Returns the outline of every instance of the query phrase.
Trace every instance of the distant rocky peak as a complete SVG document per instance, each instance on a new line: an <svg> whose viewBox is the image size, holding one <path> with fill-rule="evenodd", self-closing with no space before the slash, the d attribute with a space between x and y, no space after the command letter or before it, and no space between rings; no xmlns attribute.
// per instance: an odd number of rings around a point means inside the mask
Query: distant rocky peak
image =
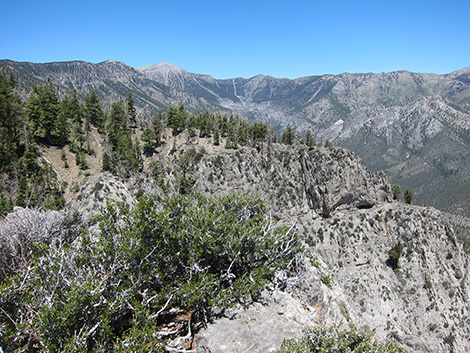
<svg viewBox="0 0 470 353"><path fill-rule="evenodd" d="M179 74L186 73L186 71L172 64L168 63L158 63L158 64L143 66L136 68L136 70L137 70L144 73L157 74L167 75L170 73L175 73Z"/></svg>

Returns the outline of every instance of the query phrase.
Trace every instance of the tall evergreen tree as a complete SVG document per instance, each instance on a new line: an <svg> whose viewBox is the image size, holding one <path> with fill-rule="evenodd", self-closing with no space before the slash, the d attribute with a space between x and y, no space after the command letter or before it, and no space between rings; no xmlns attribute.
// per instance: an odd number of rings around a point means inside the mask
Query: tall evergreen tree
<svg viewBox="0 0 470 353"><path fill-rule="evenodd" d="M96 95L94 91L90 91L92 92L87 93L85 97L84 115L85 119L85 129L88 130L90 125L96 126L100 130L102 129L104 122L104 115L99 97Z"/></svg>
<svg viewBox="0 0 470 353"><path fill-rule="evenodd" d="M26 116L30 125L32 134L36 140L42 140L47 143L52 144L53 142L53 135L55 131L57 118L59 111L59 99L50 79L49 77L46 84L42 86L37 86L33 87L33 91L26 104L25 111Z"/></svg>
<svg viewBox="0 0 470 353"><path fill-rule="evenodd" d="M170 105L167 112L168 122L168 127L172 129L172 132L174 136L175 136L182 132L184 128L186 119L186 115L184 111L184 106L180 103L177 108L172 105Z"/></svg>
<svg viewBox="0 0 470 353"><path fill-rule="evenodd" d="M212 119L211 115L208 110L206 110L200 114L198 118L199 124L199 128L200 134L199 132L199 137L203 138L206 137L211 137L212 127Z"/></svg>
<svg viewBox="0 0 470 353"><path fill-rule="evenodd" d="M158 114L154 116L154 118L152 122L152 125L154 133L155 142L156 146L160 145L162 141L162 137L166 123L165 125L166 120L165 113L163 110L159 110Z"/></svg>
<svg viewBox="0 0 470 353"><path fill-rule="evenodd" d="M294 141L295 137L295 134L291 127L289 126L288 128L283 131L281 138L281 142L284 144L292 145Z"/></svg>
<svg viewBox="0 0 470 353"><path fill-rule="evenodd" d="M314 147L316 144L314 139L313 136L312 132L309 130L307 130L305 137L305 144L310 148Z"/></svg>
<svg viewBox="0 0 470 353"><path fill-rule="evenodd" d="M264 141L268 133L268 128L266 124L262 122L256 122L251 125L251 133L250 133L253 144Z"/></svg>
<svg viewBox="0 0 470 353"><path fill-rule="evenodd" d="M83 110L77 96L75 89L72 93L63 98L60 104L60 112L56 127L57 133L56 132L57 137L61 143L65 143L68 139L69 130L71 125L73 143L79 150L83 149L83 145L85 141L85 138L83 130Z"/></svg>
<svg viewBox="0 0 470 353"><path fill-rule="evenodd" d="M21 118L21 102L19 96L13 93L13 90L16 84L12 76L8 77L0 70L0 170L5 170L9 168L12 160L16 159L20 144L20 134L19 134L22 123Z"/></svg>
<svg viewBox="0 0 470 353"><path fill-rule="evenodd" d="M134 128L136 127L136 111L133 98L132 93L128 92L126 96L125 105L125 111L126 115L127 123L129 127Z"/></svg>
<svg viewBox="0 0 470 353"><path fill-rule="evenodd" d="M112 155L108 156L111 165L111 169L116 173L124 176L141 168L140 153L140 148L134 145L129 127L128 126L123 102L119 101L112 104L110 113L108 117L106 128L107 142L108 146L104 147L109 149Z"/></svg>

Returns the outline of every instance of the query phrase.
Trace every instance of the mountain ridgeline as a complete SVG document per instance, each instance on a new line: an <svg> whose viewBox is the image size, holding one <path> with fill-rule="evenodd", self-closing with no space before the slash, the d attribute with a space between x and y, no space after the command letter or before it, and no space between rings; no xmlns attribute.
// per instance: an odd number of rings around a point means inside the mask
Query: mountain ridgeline
<svg viewBox="0 0 470 353"><path fill-rule="evenodd" d="M428 207L411 205L411 193L407 189L403 203L397 188L382 171L370 171L356 154L321 139L322 133L332 139L346 132L346 112L355 118L361 108L372 113L376 108L363 108L358 91L349 91L357 103L357 113L347 109L335 91L348 75L282 81L259 76L252 79L220 80L189 74L168 64L135 70L117 62L38 64L3 62L13 75L0 74L0 155L1 161L0 218L0 351L122 352L126 351L189 352L277 351L304 352L315 342L327 349L342 344L347 352L355 348L365 352L468 352L470 339L469 220ZM303 80L318 84L311 104L326 104L336 99L334 124L298 117L299 126L312 127L303 134L278 120L279 134L264 121L250 121L232 112L242 106L260 116L262 107L284 114L278 103ZM451 138L451 131L459 131L464 142L465 123L440 114L441 125L417 108L430 121L422 131ZM400 117L401 109L417 103L411 88L401 99L410 101L392 106ZM378 123L371 120L361 126L372 134ZM364 141L373 152L381 145L377 139ZM464 108L466 90L454 88ZM449 112L457 111L442 99L441 108ZM434 110L438 98L423 98ZM303 108L291 108L299 115L311 105L306 103ZM408 159L425 158L408 150ZM419 138L409 138L406 143L419 144ZM415 117L410 115L404 121L415 124ZM307 92L308 83L297 92ZM450 79L434 76L437 81Z"/></svg>
<svg viewBox="0 0 470 353"><path fill-rule="evenodd" d="M44 83L49 76L61 95L74 89L80 94L94 90L109 109L112 102L128 93L132 93L139 113L137 119L142 122L158 110L182 102L188 110L199 113L205 110L237 114L251 121L263 121L278 131L290 126L304 132L310 129L316 141L323 142L329 141L356 152L372 170L383 170L403 189L413 189L415 203L431 205L448 212L469 215L470 205L466 196L470 190L469 116L470 112L470 68L444 75L411 73L406 71L377 74L349 74L314 76L295 79L281 79L260 75L251 78L215 79L208 75L193 74L169 64L160 64L133 68L118 62L108 61L97 64L82 62L71 62L40 64L24 63L2 60L0 67L7 71L12 71L23 90L22 95L26 96L33 85Z"/></svg>

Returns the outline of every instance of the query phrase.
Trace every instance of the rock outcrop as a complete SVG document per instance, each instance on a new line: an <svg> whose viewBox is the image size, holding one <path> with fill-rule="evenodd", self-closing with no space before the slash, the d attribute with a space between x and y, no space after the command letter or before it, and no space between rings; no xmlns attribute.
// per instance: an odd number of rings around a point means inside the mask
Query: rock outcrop
<svg viewBox="0 0 470 353"><path fill-rule="evenodd" d="M300 219L311 256L296 266L297 272L279 274L269 291L264 292L259 301L248 307L228 311L222 318L211 323L197 338L200 352L209 351L213 352L276 351L282 339L300 337L302 329L316 325L337 325L345 327L352 325L373 333L378 340L392 339L416 352L468 352L470 337L468 258L455 227L438 210L394 203L384 203L369 209L349 209L336 212L330 218ZM398 244L402 245L396 268L392 269L391 250Z"/></svg>
<svg viewBox="0 0 470 353"><path fill-rule="evenodd" d="M155 179L142 175L122 182L107 173L90 180L76 202L77 207L90 211L103 204L108 197L132 204L137 196L150 192L162 196L176 192L183 176L192 182L193 190L208 195L217 195L237 192L260 197L266 201L273 217L284 223L296 223L308 249L292 270L278 273L274 282L251 305L223 312L195 336L198 352L275 351L285 338L299 337L303 329L312 325L353 325L371 332L379 339L393 339L417 352L467 352L470 346L469 285L469 257L462 240L468 239L468 220L449 216L435 209L408 205L392 200L390 184L384 174L369 172L357 157L346 150L330 147L307 148L303 145L267 144L233 150L210 144L204 139L190 138L184 134L161 146L145 164L147 169L151 161L159 163L152 173ZM186 163L184 176L181 171L183 159Z"/></svg>
<svg viewBox="0 0 470 353"><path fill-rule="evenodd" d="M369 172L356 156L346 150L337 148L308 148L304 146L288 146L277 144L273 146L262 146L259 152L251 147L229 152L205 154L197 165L195 190L210 194L236 191L255 196L260 196L270 203L273 212L291 216L308 213L312 210L326 218L335 210L342 207L369 207L391 199L391 188L384 174Z"/></svg>

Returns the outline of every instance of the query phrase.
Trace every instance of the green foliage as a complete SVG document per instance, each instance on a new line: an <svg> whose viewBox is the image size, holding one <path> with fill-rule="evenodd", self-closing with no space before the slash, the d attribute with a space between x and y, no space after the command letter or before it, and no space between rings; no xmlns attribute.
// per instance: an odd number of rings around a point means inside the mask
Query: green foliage
<svg viewBox="0 0 470 353"><path fill-rule="evenodd" d="M33 86L33 91L26 103L25 108L25 114L29 124L29 131L36 140L50 144L55 144L55 139L60 133L56 129L57 118L59 114L59 100L56 92L49 78L44 86Z"/></svg>
<svg viewBox="0 0 470 353"><path fill-rule="evenodd" d="M0 192L0 216L3 216L7 214L8 213L12 212L13 208L13 204L12 199L4 197Z"/></svg>
<svg viewBox="0 0 470 353"><path fill-rule="evenodd" d="M99 97L94 93L96 92L92 91L87 93L85 97L84 115L85 119L85 129L88 130L90 125L95 125L100 131L104 124L104 113L103 113Z"/></svg>
<svg viewBox="0 0 470 353"><path fill-rule="evenodd" d="M184 130L186 121L187 114L184 110L184 106L181 102L177 107L170 105L167 112L168 127L172 129L172 132L174 136L178 135L179 134Z"/></svg>
<svg viewBox="0 0 470 353"><path fill-rule="evenodd" d="M126 109L126 114L127 122L128 126L133 127L137 126L136 125L136 111L133 100L132 93L128 92L126 95L125 105Z"/></svg>
<svg viewBox="0 0 470 353"><path fill-rule="evenodd" d="M0 327L9 329L2 331L1 346L9 351L23 351L34 344L46 351L123 351L130 346L132 351L162 350L162 342L153 335L158 329L160 316L166 308L178 307L184 310L204 311L212 305L223 307L245 300L258 291L268 282L276 269L285 267L300 249L297 233L285 227L275 227L266 216L266 208L261 200L236 194L211 199L200 195L177 196L159 201L155 198L142 198L134 210L121 204L108 206L99 217L99 234L85 234L72 246L62 238L53 239L49 245L38 246L33 264L17 276L9 279L0 289Z"/></svg>
<svg viewBox="0 0 470 353"><path fill-rule="evenodd" d="M144 151L144 153L148 154L152 153L152 152L157 145L156 142L155 130L148 128L143 131L143 132L141 136L141 139L144 143L143 147Z"/></svg>
<svg viewBox="0 0 470 353"><path fill-rule="evenodd" d="M220 145L220 137L219 130L217 129L215 129L213 139L213 144L216 146Z"/></svg>
<svg viewBox="0 0 470 353"><path fill-rule="evenodd" d="M177 161L176 169L177 175L178 188L178 192L182 194L186 194L190 193L195 182L194 173L196 165L197 165L202 157L202 154L198 152L193 148L183 152L180 157Z"/></svg>
<svg viewBox="0 0 470 353"><path fill-rule="evenodd" d="M285 340L277 353L315 353L319 352L326 353L351 353L355 352L360 353L406 353L407 350L392 342L388 342L380 343L373 341L371 335L353 328L345 330L335 327L326 328L322 327L318 327L305 331L302 339L296 340Z"/></svg>
<svg viewBox="0 0 470 353"><path fill-rule="evenodd" d="M12 77L7 77L0 69L0 171L7 171L11 168L11 163L17 159L18 152L20 141L20 132L22 125L22 121L20 112L21 108L21 104L19 96L13 93L16 84Z"/></svg>
<svg viewBox="0 0 470 353"><path fill-rule="evenodd" d="M290 126L288 128L283 131L281 138L281 143L289 145L292 145L294 141L295 135L295 133Z"/></svg>
<svg viewBox="0 0 470 353"><path fill-rule="evenodd" d="M399 200L399 197L401 193L401 189L399 185L395 184L392 187L392 192L394 200Z"/></svg>
<svg viewBox="0 0 470 353"><path fill-rule="evenodd" d="M304 141L306 145L310 148L312 148L316 146L316 143L313 137L313 135L311 131L309 130L307 130L305 137L305 141Z"/></svg>
<svg viewBox="0 0 470 353"><path fill-rule="evenodd" d="M411 190L410 189L406 189L404 195L404 202L408 204L412 204L413 196L413 194Z"/></svg>
<svg viewBox="0 0 470 353"><path fill-rule="evenodd" d="M251 126L250 133L253 143L260 142L264 141L268 133L268 127L265 123L261 122L254 122Z"/></svg>
<svg viewBox="0 0 470 353"><path fill-rule="evenodd" d="M123 103L119 101L112 104L106 127L107 138L105 142L105 149L109 150L108 157L105 167L114 173L123 176L127 176L133 172L141 170L142 166L141 154L139 144L132 141L132 135L127 123L126 115Z"/></svg>
<svg viewBox="0 0 470 353"><path fill-rule="evenodd" d="M326 274L322 273L321 276L321 282L327 286L328 288L332 288L333 282L332 277Z"/></svg>
<svg viewBox="0 0 470 353"><path fill-rule="evenodd" d="M402 254L403 250L403 246L401 242L399 242L391 249L390 249L388 253L389 257L386 262L388 266L389 266L394 270L398 269L399 267L399 260Z"/></svg>
<svg viewBox="0 0 470 353"><path fill-rule="evenodd" d="M212 117L209 112L206 109L205 111L201 113L198 117L199 135L199 137L203 138L206 137L211 137L212 130L213 126L213 121Z"/></svg>

